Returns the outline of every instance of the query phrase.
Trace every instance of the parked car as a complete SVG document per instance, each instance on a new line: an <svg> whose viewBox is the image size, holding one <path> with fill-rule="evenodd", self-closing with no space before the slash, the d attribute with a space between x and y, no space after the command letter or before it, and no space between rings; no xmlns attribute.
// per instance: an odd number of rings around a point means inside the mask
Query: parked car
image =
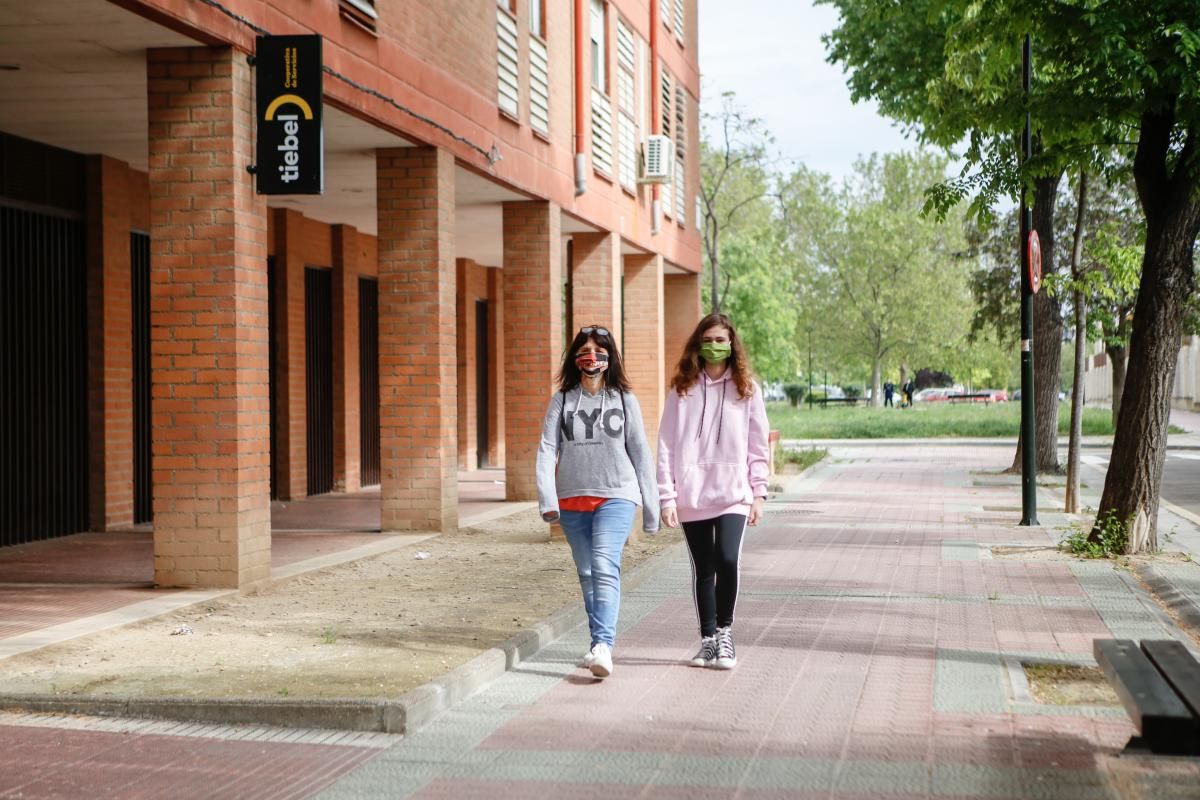
<svg viewBox="0 0 1200 800"><path fill-rule="evenodd" d="M952 390L947 388L929 388L918 391L914 396L914 402L928 403L941 402L945 401Z"/></svg>

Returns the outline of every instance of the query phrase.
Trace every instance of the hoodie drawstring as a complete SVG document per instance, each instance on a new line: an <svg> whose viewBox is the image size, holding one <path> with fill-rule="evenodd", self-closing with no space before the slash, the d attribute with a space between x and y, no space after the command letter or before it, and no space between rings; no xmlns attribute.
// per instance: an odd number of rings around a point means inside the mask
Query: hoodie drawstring
<svg viewBox="0 0 1200 800"><path fill-rule="evenodd" d="M702 408L700 424L697 435L698 441L703 433L707 404L707 390L711 382L706 373L702 371ZM718 425L717 430L716 443L720 444L720 437L723 426L723 410L725 402L725 397L728 381L728 375L722 381L722 388L721 401L717 413L717 421Z"/></svg>

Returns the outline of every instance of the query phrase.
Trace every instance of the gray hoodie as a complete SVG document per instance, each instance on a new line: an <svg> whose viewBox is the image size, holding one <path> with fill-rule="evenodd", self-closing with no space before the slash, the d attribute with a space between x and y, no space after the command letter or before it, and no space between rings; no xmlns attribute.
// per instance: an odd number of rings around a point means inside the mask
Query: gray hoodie
<svg viewBox="0 0 1200 800"><path fill-rule="evenodd" d="M659 529L660 505L653 457L647 442L639 403L633 394L607 390L592 395L577 387L567 392L557 392L551 398L545 418L536 463L536 471L540 512L559 511L559 498L588 496L628 500L643 507L643 530L651 534Z"/></svg>

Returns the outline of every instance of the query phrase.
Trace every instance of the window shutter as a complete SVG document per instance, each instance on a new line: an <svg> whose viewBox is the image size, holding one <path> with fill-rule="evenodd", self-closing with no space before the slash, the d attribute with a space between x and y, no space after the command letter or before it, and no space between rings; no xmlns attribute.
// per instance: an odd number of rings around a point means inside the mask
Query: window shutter
<svg viewBox="0 0 1200 800"><path fill-rule="evenodd" d="M549 100L548 55L545 43L537 38L531 36L530 43L530 123L533 130L549 136Z"/></svg>
<svg viewBox="0 0 1200 800"><path fill-rule="evenodd" d="M497 7L498 61L498 103L500 110L516 119L519 115L519 73L518 64L519 54L517 21L506 9Z"/></svg>

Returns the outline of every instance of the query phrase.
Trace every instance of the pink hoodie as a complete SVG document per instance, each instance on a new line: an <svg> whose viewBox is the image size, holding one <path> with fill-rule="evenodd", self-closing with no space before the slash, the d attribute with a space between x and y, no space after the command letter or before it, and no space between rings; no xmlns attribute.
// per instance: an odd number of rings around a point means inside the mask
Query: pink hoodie
<svg viewBox="0 0 1200 800"><path fill-rule="evenodd" d="M700 379L682 398L672 388L668 392L659 432L657 477L662 508L677 507L680 522L689 522L712 518L725 514L748 514L754 498L768 496L768 422L761 388L756 385L750 398L740 398L728 369L720 379L711 381L702 369Z"/></svg>

